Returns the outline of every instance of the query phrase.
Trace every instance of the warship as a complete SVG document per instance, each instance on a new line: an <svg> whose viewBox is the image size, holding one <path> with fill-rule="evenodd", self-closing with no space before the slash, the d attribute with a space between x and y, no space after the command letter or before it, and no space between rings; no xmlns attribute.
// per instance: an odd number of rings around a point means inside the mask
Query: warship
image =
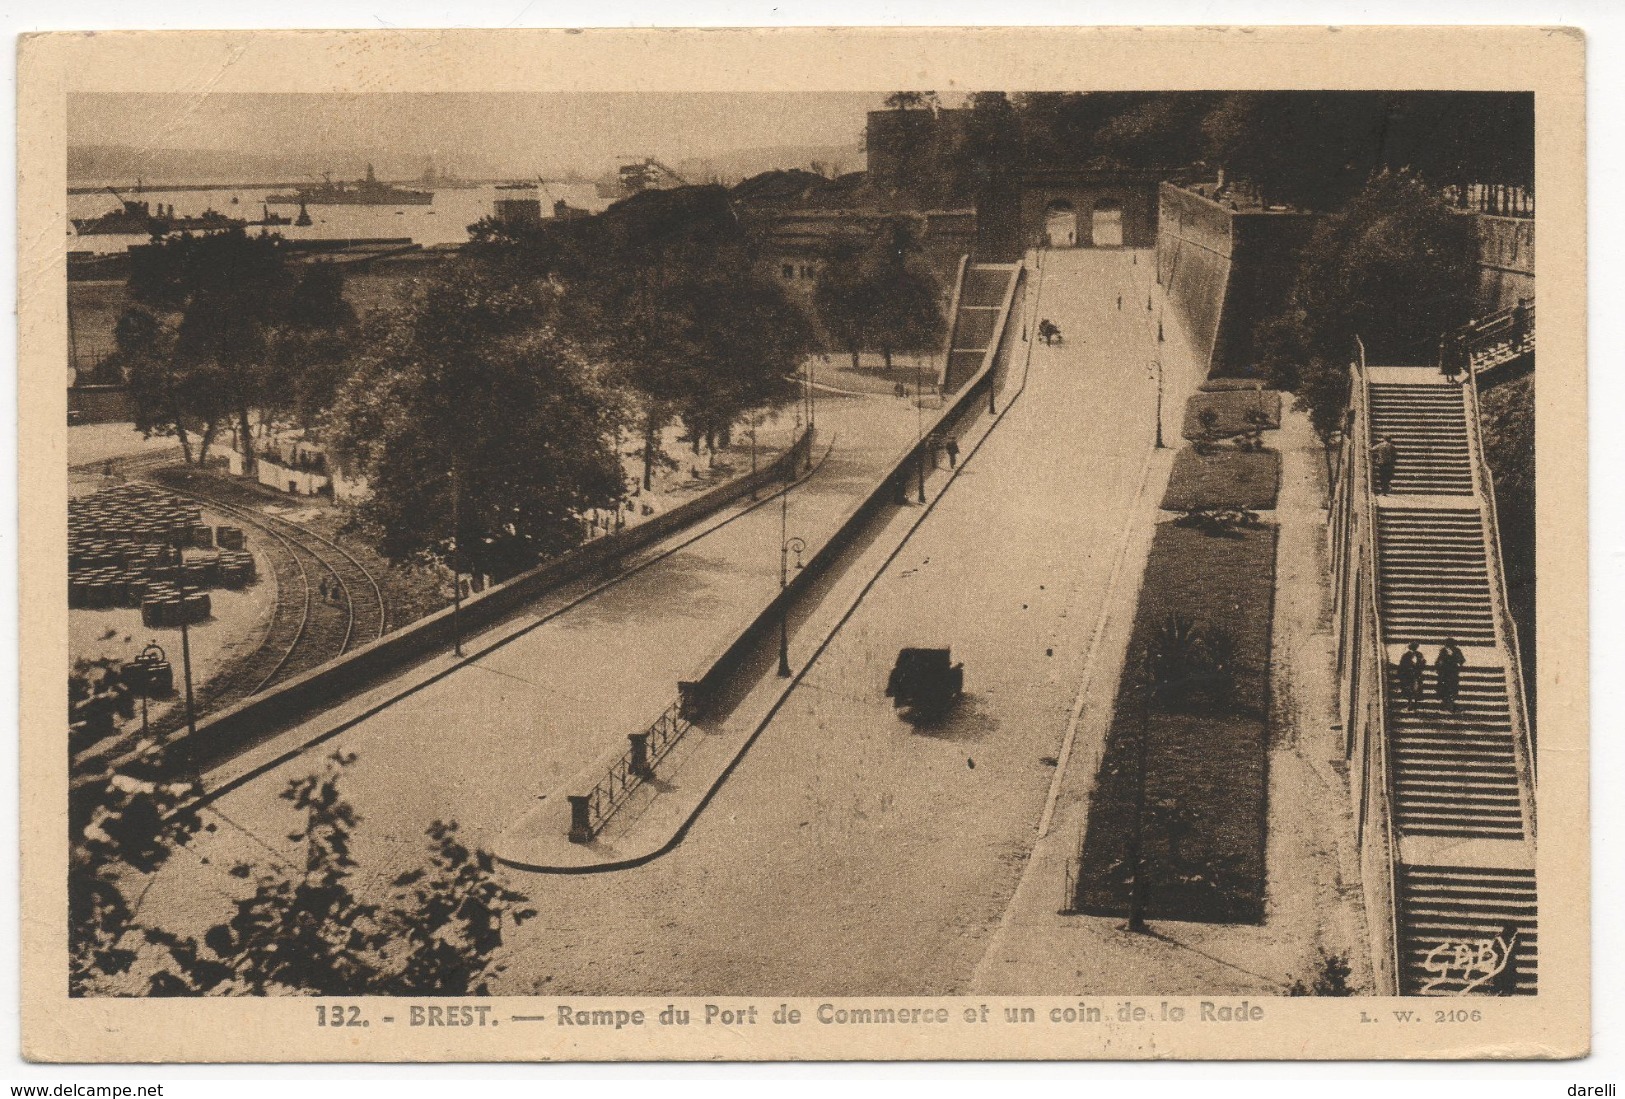
<svg viewBox="0 0 1625 1099"><path fill-rule="evenodd" d="M270 204L293 205L356 205L379 206L428 205L433 202L433 192L403 189L376 180L373 164L368 163L365 178L351 183L345 182L333 183L330 173L325 173L323 184L302 188L293 194L275 194L267 196L265 201Z"/></svg>
<svg viewBox="0 0 1625 1099"><path fill-rule="evenodd" d="M275 225L288 223L265 210L265 220L251 223L245 219L230 217L211 208L196 216L177 216L173 205L158 204L155 208L145 200L128 199L112 188L107 188L121 203L121 208L92 218L76 218L70 220L78 236L144 234L158 237L173 232L203 231L244 227L250 225Z"/></svg>

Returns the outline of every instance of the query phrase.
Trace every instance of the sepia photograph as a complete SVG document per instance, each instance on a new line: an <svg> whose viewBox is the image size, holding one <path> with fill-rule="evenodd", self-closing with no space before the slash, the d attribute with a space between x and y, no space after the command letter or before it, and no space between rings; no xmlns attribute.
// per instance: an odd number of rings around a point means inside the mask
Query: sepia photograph
<svg viewBox="0 0 1625 1099"><path fill-rule="evenodd" d="M1586 1044L1585 685L1553 670L1586 659L1583 270L1536 271L1585 242L1579 105L1578 36L1368 29L1325 82L1263 50L1243 81L1222 31L1182 80L1133 61L1181 46L1049 31L1061 56L1114 58L1097 87L1058 85L1050 69L954 67L1000 32L942 32L934 64L859 72L883 31L803 42L836 61L821 82L714 88L607 70L643 54L691 66L716 39L519 34L506 74L491 43L426 37L421 54L468 60L460 76L315 88L278 77L308 53L313 74L364 41L248 33L25 40L22 157L48 167L22 186L25 836L25 1054L42 1060L639 1059L802 1057L1470 1056L1523 1036L1511 1056L1579 1056ZM258 77L206 87L195 57L240 46ZM791 43L737 31L723 42L745 71ZM1474 52L1500 49L1530 63L1467 80ZM557 58L595 79L524 78ZM1307 28L1277 40L1327 51L1343 50Z"/></svg>

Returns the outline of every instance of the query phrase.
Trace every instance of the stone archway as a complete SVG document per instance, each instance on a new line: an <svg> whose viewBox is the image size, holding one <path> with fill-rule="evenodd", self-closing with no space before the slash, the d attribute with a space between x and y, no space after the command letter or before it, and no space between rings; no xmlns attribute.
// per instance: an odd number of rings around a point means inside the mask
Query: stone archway
<svg viewBox="0 0 1625 1099"><path fill-rule="evenodd" d="M1051 248L1067 248L1076 247L1078 242L1078 222L1076 210L1072 203L1065 199L1055 199L1046 206L1044 214L1044 243Z"/></svg>
<svg viewBox="0 0 1625 1099"><path fill-rule="evenodd" d="M1090 232L1091 244L1095 247L1121 247L1124 243L1124 206L1119 200L1107 198L1097 202L1091 211Z"/></svg>

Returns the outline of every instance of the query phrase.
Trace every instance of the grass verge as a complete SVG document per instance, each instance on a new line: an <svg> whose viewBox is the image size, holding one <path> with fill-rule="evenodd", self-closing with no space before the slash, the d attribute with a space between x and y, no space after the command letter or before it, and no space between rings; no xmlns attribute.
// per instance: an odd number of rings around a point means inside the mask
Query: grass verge
<svg viewBox="0 0 1625 1099"><path fill-rule="evenodd" d="M1176 457L1169 483L1161 504L1163 510L1180 510L1192 508L1241 507L1256 510L1274 509L1277 501L1280 471L1280 456L1275 450L1244 451L1231 447L1219 447L1204 455L1187 446Z"/></svg>
<svg viewBox="0 0 1625 1099"><path fill-rule="evenodd" d="M1258 923L1263 917L1267 815L1267 698L1276 536L1271 525L1216 537L1164 523L1159 526L1150 552L1104 757L1092 795L1073 902L1078 911L1099 915L1126 915L1130 895L1128 853L1135 827L1137 737L1146 734L1146 815L1142 848L1147 918L1227 923ZM1205 629L1226 631L1235 642L1234 664L1240 669L1231 703L1219 712L1181 713L1144 705L1135 681L1141 655L1159 625L1176 614L1187 615Z"/></svg>

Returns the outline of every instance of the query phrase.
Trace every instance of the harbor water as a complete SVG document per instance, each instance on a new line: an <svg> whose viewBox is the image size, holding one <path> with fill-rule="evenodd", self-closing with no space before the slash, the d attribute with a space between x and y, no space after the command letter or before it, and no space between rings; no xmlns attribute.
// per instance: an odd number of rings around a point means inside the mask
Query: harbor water
<svg viewBox="0 0 1625 1099"><path fill-rule="evenodd" d="M491 185L435 189L432 205L309 205L310 226L281 225L268 228L288 239L408 238L421 245L460 243L468 239L468 227L493 212L498 187ZM254 221L261 220L266 195L289 189L225 187L211 190L130 190L114 185L124 198L149 202L152 208L172 205L178 217L195 217L210 209L228 217ZM68 249L106 255L124 251L129 245L148 243L146 234L77 235L71 220L92 218L120 208L119 200L106 190L97 193L68 195ZM553 201L562 200L574 207L599 211L610 201L599 197L593 184L548 183L538 191L544 218L551 215ZM270 213L295 219L298 205L269 206Z"/></svg>

